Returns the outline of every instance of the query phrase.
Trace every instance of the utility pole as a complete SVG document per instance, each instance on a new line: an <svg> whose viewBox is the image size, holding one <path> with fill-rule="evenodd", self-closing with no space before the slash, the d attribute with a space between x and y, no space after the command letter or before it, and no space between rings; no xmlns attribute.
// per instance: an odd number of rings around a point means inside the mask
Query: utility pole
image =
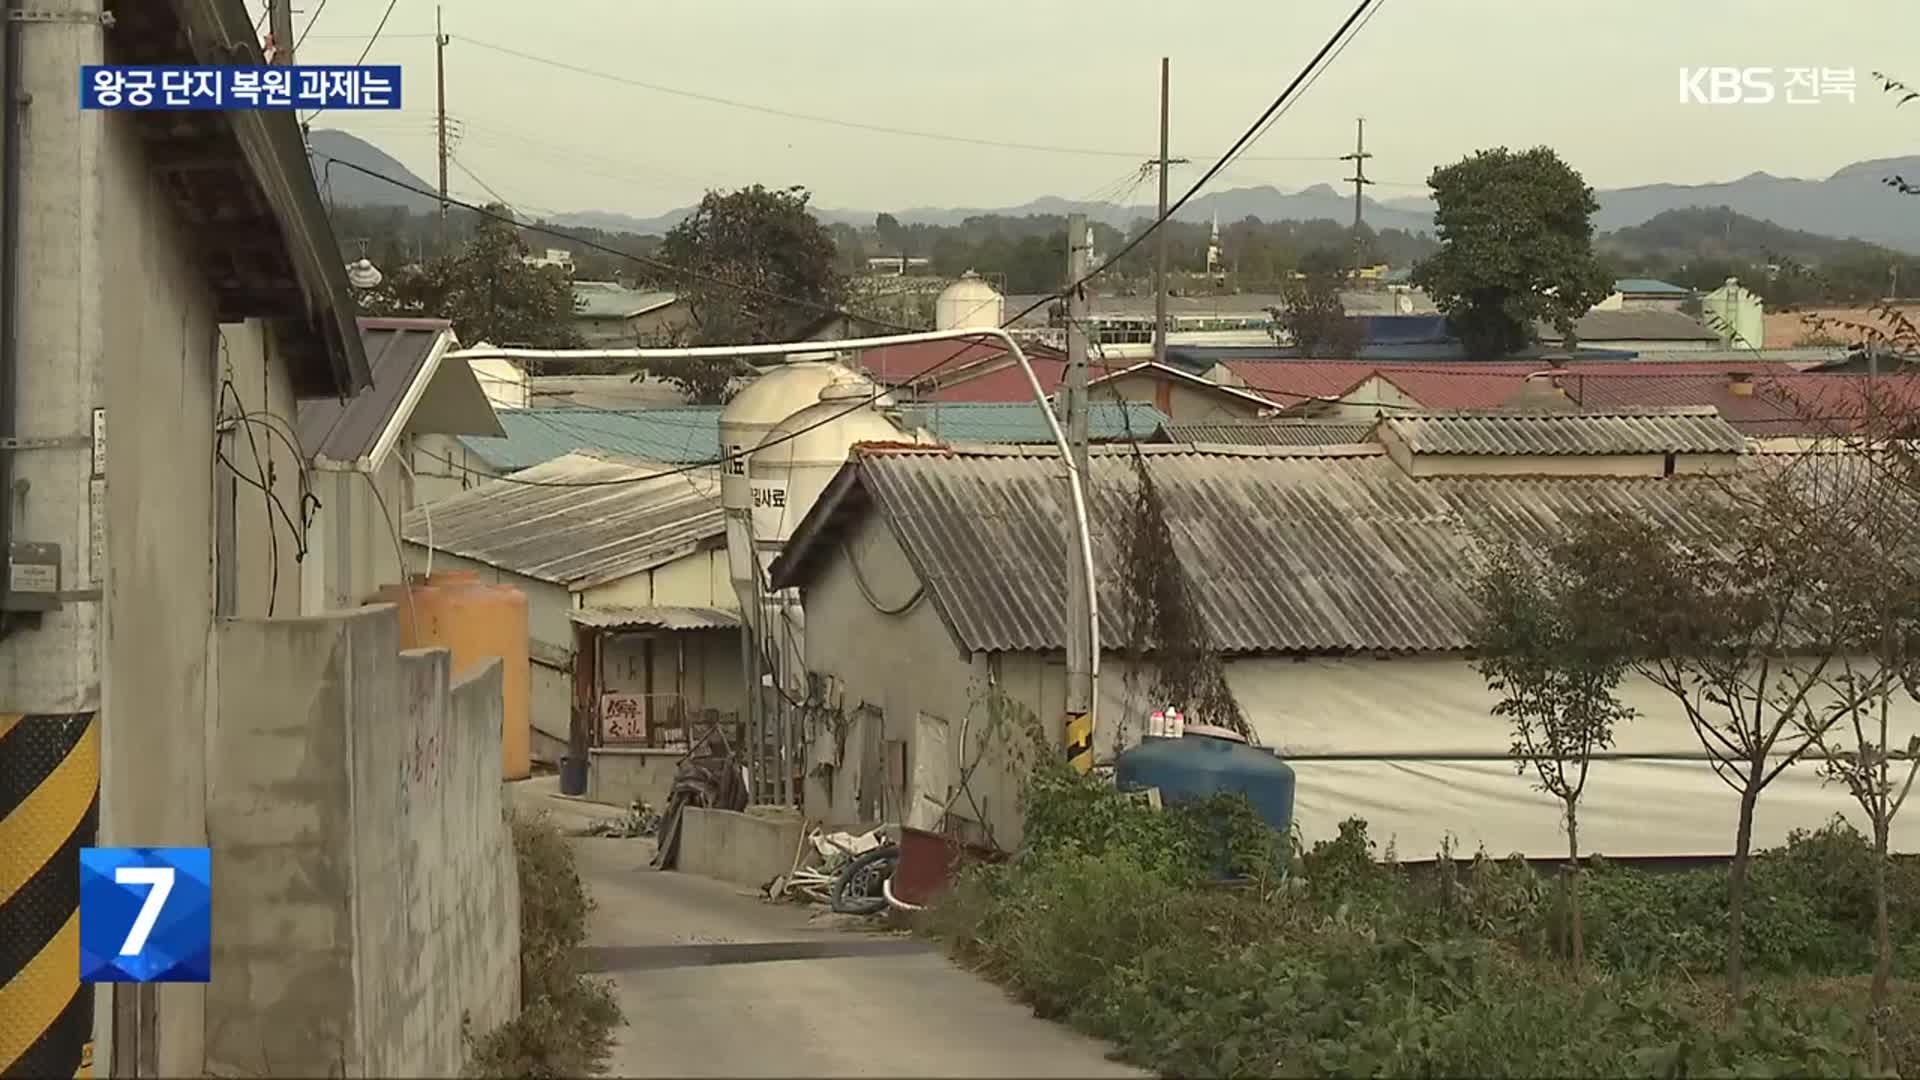
<svg viewBox="0 0 1920 1080"><path fill-rule="evenodd" d="M1155 307L1154 348L1154 363L1164 365L1166 361L1167 288L1166 281L1168 265L1168 230L1163 223L1156 230L1155 270L1154 275ZM1158 211L1156 223L1165 218L1168 204L1169 96L1169 59L1163 56L1161 65L1158 176Z"/></svg>
<svg viewBox="0 0 1920 1080"><path fill-rule="evenodd" d="M1066 753L1070 766L1082 774L1090 772L1093 764L1092 701L1093 642L1090 585L1081 559L1082 541L1076 516L1068 510L1064 568L1068 598L1065 635L1067 676L1065 718ZM1072 457L1065 478L1069 486L1078 475L1083 491L1088 490L1088 339L1085 327L1089 308L1082 280L1088 272L1092 237L1085 214L1072 214L1068 221L1067 368L1061 394L1065 432ZM1062 501L1063 508L1074 506L1070 485Z"/></svg>
<svg viewBox="0 0 1920 1080"><path fill-rule="evenodd" d="M1365 177L1364 162L1372 156L1364 150L1364 118L1357 118L1356 147L1354 153L1342 156L1341 160L1354 161L1354 175L1347 180L1354 184L1354 217L1353 232L1355 281L1359 280L1359 275L1364 257L1361 230L1363 223L1363 188L1375 182Z"/></svg>
<svg viewBox="0 0 1920 1080"><path fill-rule="evenodd" d="M437 125L438 151L439 212L438 230L441 255L448 252L448 157L444 49L449 40L442 30L441 19L441 8L436 5L436 36Z"/></svg>
<svg viewBox="0 0 1920 1080"><path fill-rule="evenodd" d="M293 52L295 40L291 0L268 0L270 34L273 45L272 64L291 66L294 62Z"/></svg>

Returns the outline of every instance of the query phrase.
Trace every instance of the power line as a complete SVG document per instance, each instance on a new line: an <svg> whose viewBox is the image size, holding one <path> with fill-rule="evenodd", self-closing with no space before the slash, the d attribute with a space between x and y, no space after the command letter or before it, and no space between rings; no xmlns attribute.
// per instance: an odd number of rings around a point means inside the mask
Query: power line
<svg viewBox="0 0 1920 1080"><path fill-rule="evenodd" d="M379 22L353 65L357 67L362 65L378 40L397 4L398 0L390 0ZM302 121L303 125L310 125L312 121L326 111L323 107L309 115Z"/></svg>
<svg viewBox="0 0 1920 1080"><path fill-rule="evenodd" d="M461 40L484 49L562 70L655 92L787 119L888 135L1029 152L1138 159L1141 152L1025 143L911 129L807 113L658 84L530 53L463 35ZM1337 156L1322 155L1260 158L1269 161L1337 161Z"/></svg>
<svg viewBox="0 0 1920 1080"><path fill-rule="evenodd" d="M1364 14L1371 18L1370 11L1377 11L1376 0L1361 0L1339 28L1246 132L1176 201L1146 229L1128 241L1116 252L1084 276L1060 291L1043 298L1014 317L1015 321L1055 298L1064 296L1110 268L1169 220L1216 175L1237 158L1244 149L1263 134L1297 100L1296 91L1317 78L1322 60L1335 50L1344 51L1349 31ZM1377 0L1382 6L1386 0Z"/></svg>
<svg viewBox="0 0 1920 1080"><path fill-rule="evenodd" d="M320 0L308 22L306 27L297 39L294 46L296 53L305 42L327 5L328 0ZM290 0L275 0L275 2L290 2Z"/></svg>

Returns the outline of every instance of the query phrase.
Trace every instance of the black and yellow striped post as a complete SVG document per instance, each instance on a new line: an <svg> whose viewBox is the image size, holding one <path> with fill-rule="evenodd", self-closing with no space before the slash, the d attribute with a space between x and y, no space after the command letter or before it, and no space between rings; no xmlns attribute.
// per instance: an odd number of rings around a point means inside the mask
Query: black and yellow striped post
<svg viewBox="0 0 1920 1080"><path fill-rule="evenodd" d="M93 987L79 982L79 851L95 843L99 802L99 741L95 714L28 715L0 713L0 1076L92 1076Z"/></svg>
<svg viewBox="0 0 1920 1080"><path fill-rule="evenodd" d="M1091 772L1093 765L1093 727L1091 715L1085 713L1068 712L1066 720L1066 750L1068 763L1078 774L1085 775Z"/></svg>

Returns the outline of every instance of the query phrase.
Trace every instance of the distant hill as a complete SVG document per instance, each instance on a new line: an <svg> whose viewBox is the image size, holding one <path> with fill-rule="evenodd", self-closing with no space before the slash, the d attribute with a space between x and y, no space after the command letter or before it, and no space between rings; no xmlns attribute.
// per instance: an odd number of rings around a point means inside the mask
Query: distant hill
<svg viewBox="0 0 1920 1080"><path fill-rule="evenodd" d="M1905 252L1920 252L1920 197L1903 195L1883 182L1894 175L1920 179L1920 155L1856 162L1823 179L1782 178L1758 171L1733 181L1700 185L1655 184L1597 192L1596 228L1606 233L1641 225L1669 211L1720 207L1793 233L1874 243ZM1197 197L1179 212L1180 220L1202 222L1217 216L1225 224L1251 215L1267 221L1352 220L1352 197L1324 183L1292 193L1266 186L1219 190ZM1120 228L1152 213L1149 204L1088 203L1048 196L1010 207L917 207L894 212L901 222L952 226L972 216L1086 213L1094 219ZM374 146L345 132L318 129L310 135L314 151L356 163L426 189L433 187ZM333 199L344 205L398 205L421 211L433 208L434 202L349 170L334 168L330 179ZM661 235L691 212L689 206L648 218L611 210L585 209L557 216L556 224L646 235ZM1365 218L1374 229L1397 228L1413 232L1432 232L1432 203L1422 197L1364 201ZM877 213L870 209L820 207L815 211L824 222L870 226Z"/></svg>
<svg viewBox="0 0 1920 1080"><path fill-rule="evenodd" d="M366 141L342 131L322 129L312 131L309 137L314 173L323 196L342 206L396 206L414 213L434 212L438 207L437 199L419 195L352 169L327 165L326 158L347 162L401 181L421 190L436 190L436 185L417 176L396 160Z"/></svg>
<svg viewBox="0 0 1920 1080"><path fill-rule="evenodd" d="M1888 251L1884 246L1853 239L1840 239L1804 230L1792 229L1726 208L1692 207L1661 212L1645 222L1602 235L1597 243L1603 250L1624 255L1683 263L1701 259L1723 259L1759 263L1781 258L1815 266L1851 256L1867 256Z"/></svg>

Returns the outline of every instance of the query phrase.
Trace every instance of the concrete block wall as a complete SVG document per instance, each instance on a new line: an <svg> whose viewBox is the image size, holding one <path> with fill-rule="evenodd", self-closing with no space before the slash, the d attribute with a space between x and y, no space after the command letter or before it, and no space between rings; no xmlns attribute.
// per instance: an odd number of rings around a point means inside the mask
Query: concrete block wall
<svg viewBox="0 0 1920 1080"><path fill-rule="evenodd" d="M482 1032L508 1019L518 1007L519 895L499 773L502 679L497 661L453 683L446 650L399 651L396 610L386 605L297 620L229 620L220 624L222 673L207 826L214 857L215 966L207 1004L207 1067L215 1075L451 1076L463 1065L462 1019Z"/></svg>

